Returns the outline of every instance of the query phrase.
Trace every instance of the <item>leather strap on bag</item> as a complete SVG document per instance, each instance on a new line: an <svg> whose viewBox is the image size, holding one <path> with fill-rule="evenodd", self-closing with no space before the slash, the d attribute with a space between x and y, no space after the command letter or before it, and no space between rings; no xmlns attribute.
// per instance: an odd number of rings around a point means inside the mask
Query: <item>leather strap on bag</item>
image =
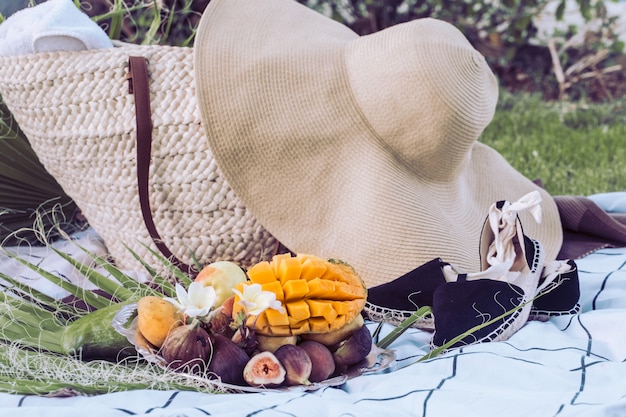
<svg viewBox="0 0 626 417"><path fill-rule="evenodd" d="M137 158L137 170L138 190L141 210L144 222L152 240L162 254L181 270L189 274L197 272L195 268L179 260L169 249L162 240L158 232L152 216L149 198L149 171L151 155L152 131L152 125L150 101L149 76L146 57L132 56L129 59L129 70L127 77L129 84L129 93L134 95L135 100L137 143L136 142Z"/></svg>

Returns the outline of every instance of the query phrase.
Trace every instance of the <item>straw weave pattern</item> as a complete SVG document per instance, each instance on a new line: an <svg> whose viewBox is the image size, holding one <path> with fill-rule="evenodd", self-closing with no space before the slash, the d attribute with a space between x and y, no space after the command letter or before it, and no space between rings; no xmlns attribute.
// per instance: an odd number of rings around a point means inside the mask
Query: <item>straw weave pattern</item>
<svg viewBox="0 0 626 417"><path fill-rule="evenodd" d="M153 265L160 265L143 245L154 248L141 215L137 189L135 113L133 96L129 92L126 77L129 56L138 55L147 57L150 80L153 138L150 172L150 201L155 224L164 242L179 259L192 264L192 253L202 264L218 260L233 260L245 267L271 256L276 241L239 200L222 175L213 157L203 130L196 98L192 49L179 47L123 45L104 50L46 53L0 59L0 93L45 167L77 204L92 226L103 239L116 263L123 268L139 267L125 244Z"/></svg>

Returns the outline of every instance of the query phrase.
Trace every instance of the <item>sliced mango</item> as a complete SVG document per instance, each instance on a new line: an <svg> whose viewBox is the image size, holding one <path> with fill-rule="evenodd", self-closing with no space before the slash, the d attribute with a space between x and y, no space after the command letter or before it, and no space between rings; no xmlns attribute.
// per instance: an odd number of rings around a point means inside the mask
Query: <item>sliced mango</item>
<svg viewBox="0 0 626 417"><path fill-rule="evenodd" d="M308 305L305 300L301 299L296 301L287 302L286 307L290 318L291 318L298 322L307 319L311 317L310 311Z"/></svg>
<svg viewBox="0 0 626 417"><path fill-rule="evenodd" d="M288 252L283 254L279 254L274 256L270 264L272 265L274 272L274 280L275 278L280 276L280 268L283 260L286 259L291 258L291 256Z"/></svg>
<svg viewBox="0 0 626 417"><path fill-rule="evenodd" d="M294 279L287 281L283 284L282 289L284 293L284 297L285 301L287 301L306 298L309 291L307 281L300 279Z"/></svg>
<svg viewBox="0 0 626 417"><path fill-rule="evenodd" d="M300 280L300 277L302 269L299 259L290 257L288 258L281 258L277 269L278 271L278 277L281 283L285 284L287 282L291 280Z"/></svg>
<svg viewBox="0 0 626 417"><path fill-rule="evenodd" d="M314 258L308 257L306 258L302 258L302 265L301 278L307 281L309 281L315 278L320 278L326 272L327 268L326 261L320 258Z"/></svg>
<svg viewBox="0 0 626 417"><path fill-rule="evenodd" d="M283 289L280 282L278 281L273 281L267 283L261 284L261 286L263 291L267 291L274 292L276 295L276 299L279 301L283 302L285 299L285 295Z"/></svg>
<svg viewBox="0 0 626 417"><path fill-rule="evenodd" d="M310 330L313 333L325 333L329 331L330 329L329 322L325 319L321 317L313 317L309 320Z"/></svg>
<svg viewBox="0 0 626 417"><path fill-rule="evenodd" d="M355 317L355 318L360 315L360 310L357 314L351 315L352 314L339 315L334 321L330 322L330 331L338 330L339 329L343 328L346 324L350 322L347 318L348 317Z"/></svg>
<svg viewBox="0 0 626 417"><path fill-rule="evenodd" d="M270 262L265 261L248 268L249 283L260 283L263 290L274 292L277 300L282 301L284 312L271 309L265 311L256 318L255 329L258 334L270 336L285 336L309 333L323 333L336 330L353 321L356 316L360 314L364 306L367 294L365 284L351 266L340 261L323 259L312 255L302 254L294 256L287 254L281 254L273 257ZM236 297L232 314L236 316L243 308Z"/></svg>
<svg viewBox="0 0 626 417"><path fill-rule="evenodd" d="M346 303L339 301L334 301L332 302L333 308L337 313L339 315L345 315L349 314L350 310L350 305Z"/></svg>
<svg viewBox="0 0 626 417"><path fill-rule="evenodd" d="M338 314L334 308L333 309L332 301L322 300L317 300L309 299L305 300L309 307L310 315L312 317L320 317L324 319L328 322L332 322L337 318Z"/></svg>
<svg viewBox="0 0 626 417"><path fill-rule="evenodd" d="M268 309L261 317L264 317L269 325L284 326L290 326L289 317L286 310L282 311L272 309Z"/></svg>
<svg viewBox="0 0 626 417"><path fill-rule="evenodd" d="M268 283L275 282L275 276L273 268L268 261L263 261L254 265L247 270L247 274L251 282L255 283L264 284Z"/></svg>
<svg viewBox="0 0 626 417"><path fill-rule="evenodd" d="M322 280L321 278L315 278L309 282L308 280L308 285L310 293L310 298L319 299L324 299L331 300L335 299L335 283L326 279Z"/></svg>

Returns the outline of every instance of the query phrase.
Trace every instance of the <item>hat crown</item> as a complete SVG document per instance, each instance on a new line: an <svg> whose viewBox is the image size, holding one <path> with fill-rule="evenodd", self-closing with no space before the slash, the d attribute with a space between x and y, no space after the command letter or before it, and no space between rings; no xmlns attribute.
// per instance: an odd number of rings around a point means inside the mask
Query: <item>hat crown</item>
<svg viewBox="0 0 626 417"><path fill-rule="evenodd" d="M421 19L394 26L373 34L361 37L351 42L347 51L347 68L353 93L362 112L383 145L420 177L437 181L448 181L458 176L467 162L470 148L493 117L498 95L497 81L482 55L476 51L460 31L448 23L433 19Z"/></svg>
<svg viewBox="0 0 626 417"><path fill-rule="evenodd" d="M488 207L496 200L513 200L538 187L513 169L496 151L476 141L483 129L492 119L497 99L497 84L484 59L454 26L430 19L416 20L361 37L336 21L322 15L293 0L211 0L202 18L195 44L198 102L210 147L221 170L234 192L268 231L293 252L340 259L352 265L370 286L391 280L438 256L470 271L479 269L478 238ZM555 257L562 237L555 204L543 208L546 218L541 229L528 228L529 236L546 243ZM544 203L550 199L543 191Z"/></svg>

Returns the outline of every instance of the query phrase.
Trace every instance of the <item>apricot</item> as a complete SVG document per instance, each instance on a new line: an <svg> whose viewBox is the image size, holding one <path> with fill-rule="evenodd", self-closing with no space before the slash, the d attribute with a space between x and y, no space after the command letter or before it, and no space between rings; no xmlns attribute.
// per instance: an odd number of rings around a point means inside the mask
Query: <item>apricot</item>
<svg viewBox="0 0 626 417"><path fill-rule="evenodd" d="M156 296L144 296L137 303L137 321L138 329L146 340L157 348L161 347L167 336L172 329L183 324L184 317L177 307L168 301Z"/></svg>

